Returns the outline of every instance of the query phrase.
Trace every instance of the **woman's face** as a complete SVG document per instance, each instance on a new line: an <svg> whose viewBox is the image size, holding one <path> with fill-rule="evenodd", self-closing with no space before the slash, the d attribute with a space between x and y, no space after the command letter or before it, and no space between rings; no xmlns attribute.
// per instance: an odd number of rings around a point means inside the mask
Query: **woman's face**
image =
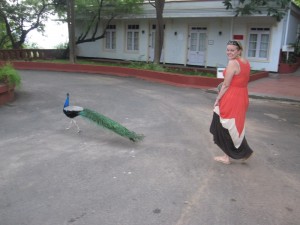
<svg viewBox="0 0 300 225"><path fill-rule="evenodd" d="M226 53L228 57L228 59L234 59L240 56L241 50L239 50L237 46L233 45L227 45L227 48Z"/></svg>

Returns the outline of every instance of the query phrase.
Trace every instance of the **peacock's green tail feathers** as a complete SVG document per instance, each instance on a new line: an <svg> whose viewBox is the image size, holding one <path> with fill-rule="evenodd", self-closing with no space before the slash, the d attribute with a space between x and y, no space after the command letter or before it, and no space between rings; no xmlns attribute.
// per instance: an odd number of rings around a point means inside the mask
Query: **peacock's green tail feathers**
<svg viewBox="0 0 300 225"><path fill-rule="evenodd" d="M89 120L94 122L98 125L102 127L106 128L134 142L142 141L144 137L145 136L141 134L137 134L134 132L129 130L125 127L119 123L101 114L91 110L85 108L78 114L85 118L89 119Z"/></svg>

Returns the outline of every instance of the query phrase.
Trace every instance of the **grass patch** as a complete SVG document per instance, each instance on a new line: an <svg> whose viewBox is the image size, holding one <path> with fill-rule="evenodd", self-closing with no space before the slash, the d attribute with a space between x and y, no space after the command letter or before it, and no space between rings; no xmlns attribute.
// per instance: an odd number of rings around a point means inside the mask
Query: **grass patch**
<svg viewBox="0 0 300 225"><path fill-rule="evenodd" d="M136 62L132 62L128 64L127 67L137 69L151 70L154 71L166 72L164 67L161 65L152 63Z"/></svg>
<svg viewBox="0 0 300 225"><path fill-rule="evenodd" d="M180 74L192 76L199 76L212 77L216 77L216 74L214 73L204 72L200 71L196 71L180 69L169 68L165 68L166 73L167 72Z"/></svg>

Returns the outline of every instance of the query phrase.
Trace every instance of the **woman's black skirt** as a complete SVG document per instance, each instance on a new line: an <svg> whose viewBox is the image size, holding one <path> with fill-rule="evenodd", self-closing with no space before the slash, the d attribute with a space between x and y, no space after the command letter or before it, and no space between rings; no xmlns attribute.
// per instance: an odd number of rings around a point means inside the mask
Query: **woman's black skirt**
<svg viewBox="0 0 300 225"><path fill-rule="evenodd" d="M235 147L231 137L228 130L222 126L220 122L220 118L218 114L214 112L212 122L210 127L210 131L213 136L214 143L220 147L224 153L228 155L230 158L237 159L242 159L250 157L250 156L253 152L251 148L249 146L247 142L245 136L243 139L241 145L237 148Z"/></svg>

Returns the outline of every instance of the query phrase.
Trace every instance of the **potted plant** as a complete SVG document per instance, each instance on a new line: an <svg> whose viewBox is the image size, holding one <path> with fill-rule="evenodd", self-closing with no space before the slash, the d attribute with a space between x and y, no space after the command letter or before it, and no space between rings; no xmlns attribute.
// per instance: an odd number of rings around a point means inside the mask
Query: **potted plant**
<svg viewBox="0 0 300 225"><path fill-rule="evenodd" d="M295 72L298 68L299 64L297 60L296 55L294 52L290 52L288 55L287 52L282 52L280 59L280 61L278 71L280 73L291 73Z"/></svg>
<svg viewBox="0 0 300 225"><path fill-rule="evenodd" d="M7 63L0 67L0 83L3 84L7 85L11 88L12 87L18 87L21 83L21 78L18 72L10 63Z"/></svg>
<svg viewBox="0 0 300 225"><path fill-rule="evenodd" d="M0 66L0 105L1 105L13 100L14 96L14 88L20 86L21 82L21 78L18 72L10 63L3 64L5 65Z"/></svg>
<svg viewBox="0 0 300 225"><path fill-rule="evenodd" d="M293 44L292 45L294 48L294 52L297 59L297 61L300 65L300 34L297 38L296 42Z"/></svg>

